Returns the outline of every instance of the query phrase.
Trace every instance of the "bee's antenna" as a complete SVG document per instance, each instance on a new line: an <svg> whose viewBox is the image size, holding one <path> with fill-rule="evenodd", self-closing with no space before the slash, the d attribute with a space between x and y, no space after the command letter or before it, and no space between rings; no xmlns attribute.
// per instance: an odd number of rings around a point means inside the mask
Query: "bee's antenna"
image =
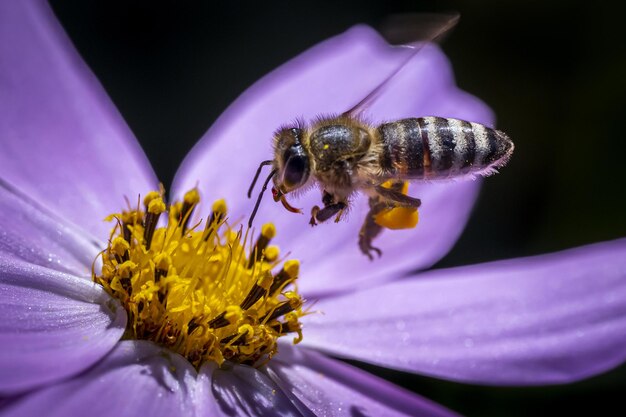
<svg viewBox="0 0 626 417"><path fill-rule="evenodd" d="M263 195L267 188L269 182L274 176L278 171L275 167L270 173L266 179L260 192L258 197L251 215L248 222L248 227L251 228L253 220L254 219L260 204ZM264 161L259 168L255 177L255 183L257 177L260 170L263 165L267 165L266 162L272 162L270 161Z"/></svg>
<svg viewBox="0 0 626 417"><path fill-rule="evenodd" d="M250 186L247 194L248 198L251 198L251 194L261 172L263 166L270 165L274 161L270 160L266 160L261 162L257 170L253 180Z"/></svg>

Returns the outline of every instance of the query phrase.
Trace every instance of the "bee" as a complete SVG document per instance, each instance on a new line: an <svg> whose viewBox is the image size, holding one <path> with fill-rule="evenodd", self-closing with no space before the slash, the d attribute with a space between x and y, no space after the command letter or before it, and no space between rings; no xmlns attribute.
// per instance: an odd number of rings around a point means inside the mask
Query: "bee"
<svg viewBox="0 0 626 417"><path fill-rule="evenodd" d="M314 226L333 218L337 223L348 208L355 193L361 192L369 196L369 210L359 233L359 249L372 260L374 252L381 257L382 251L371 243L384 227L378 216L382 213L398 207L416 211L421 204L420 199L406 195L405 187L406 181L425 181L490 175L507 163L514 149L513 143L504 132L475 122L434 116L408 118L375 125L365 122L361 114L379 95L394 77L421 50L418 45L401 64L380 84L354 107L340 115L322 116L308 124L301 122L280 128L274 133L273 148L274 159L261 162L248 192L249 199L263 166L271 165L272 169L264 183L249 221L250 227L269 182L273 182L272 193L275 202L280 201L289 212L301 213L287 201L286 195L314 184L318 185L322 192L322 207L314 206L311 210L310 224ZM454 16L435 26L425 40L431 41L440 36L456 24L459 16Z"/></svg>

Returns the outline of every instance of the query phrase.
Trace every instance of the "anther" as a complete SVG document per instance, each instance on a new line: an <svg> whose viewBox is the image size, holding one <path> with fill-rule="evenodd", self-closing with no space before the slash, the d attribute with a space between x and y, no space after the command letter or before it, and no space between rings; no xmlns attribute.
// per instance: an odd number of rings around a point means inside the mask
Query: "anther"
<svg viewBox="0 0 626 417"><path fill-rule="evenodd" d="M225 311L221 313L213 319L208 323L208 327L215 329L227 326L235 323L239 321L243 316L243 312L240 306L231 305L231 306L226 307Z"/></svg>
<svg viewBox="0 0 626 417"><path fill-rule="evenodd" d="M154 259L155 267L155 276L154 280L157 284L161 278L167 276L168 271L171 264L171 260L170 256L164 253L159 253L161 254L156 255Z"/></svg>
<svg viewBox="0 0 626 417"><path fill-rule="evenodd" d="M274 278L269 271L261 277L258 280L254 285L240 306L244 311L251 307L260 299L267 294L270 287Z"/></svg>
<svg viewBox="0 0 626 417"><path fill-rule="evenodd" d="M188 326L187 333L188 335L192 333L195 329L201 326L200 322L199 324L198 322L199 318L194 318L189 321Z"/></svg>
<svg viewBox="0 0 626 417"><path fill-rule="evenodd" d="M289 333L297 333L297 337L292 340L295 345L303 340L302 329L301 325L297 320L289 319L283 322L279 322L271 326L272 329L281 335Z"/></svg>
<svg viewBox="0 0 626 417"><path fill-rule="evenodd" d="M240 346L245 345L248 335L254 335L254 328L247 324L241 326L237 329L237 333L235 333L220 340L220 344L235 346Z"/></svg>
<svg viewBox="0 0 626 417"><path fill-rule="evenodd" d="M269 293L271 296L284 287L286 283L296 280L298 276L299 272L299 265L300 265L298 260L287 260L284 265L280 272L275 276L269 291Z"/></svg>
<svg viewBox="0 0 626 417"><path fill-rule="evenodd" d="M287 321L283 322L278 322L274 324L270 327L278 333L281 334L291 333L300 330L300 327L298 323L290 322L291 321Z"/></svg>
<svg viewBox="0 0 626 417"><path fill-rule="evenodd" d="M120 284L128 296L132 295L132 283L131 278L133 274L133 270L136 268L136 264L131 261L127 261L119 265L118 270Z"/></svg>
<svg viewBox="0 0 626 417"><path fill-rule="evenodd" d="M118 237L114 238L111 244L111 251L114 255L116 260L119 264L129 260L129 253L128 251L130 247L129 243L123 238L118 236Z"/></svg>
<svg viewBox="0 0 626 417"><path fill-rule="evenodd" d="M250 254L248 265L249 269L253 267L255 263L259 261L263 256L264 252L272 238L276 235L276 231L275 226L271 223L267 223L262 226L261 233L252 250Z"/></svg>
<svg viewBox="0 0 626 417"><path fill-rule="evenodd" d="M156 255L154 259L155 266L154 275L154 282L159 283L162 278L167 276L171 264L171 260L170 256L164 253L159 253L161 254ZM165 307L165 303L166 289L162 285L157 294L158 299L161 304Z"/></svg>
<svg viewBox="0 0 626 417"><path fill-rule="evenodd" d="M216 329L224 327L229 325L231 323L225 318L226 312L222 312L208 323L208 327L211 328Z"/></svg>
<svg viewBox="0 0 626 417"><path fill-rule="evenodd" d="M187 229L188 223L192 213L193 209L197 204L201 200L198 191L194 188L186 193L183 200L183 204L180 213L180 217L178 221L179 228L180 226L181 228L183 236Z"/></svg>
<svg viewBox="0 0 626 417"><path fill-rule="evenodd" d="M280 254L280 250L278 246L276 245L268 245L265 250L264 253L264 260L267 262L273 262L278 259L278 258Z"/></svg>
<svg viewBox="0 0 626 417"><path fill-rule="evenodd" d="M132 211L128 212L123 212L121 216L122 222L122 236L126 242L131 243L131 227L134 227L137 223L141 223L142 219L141 218L140 212L136 211Z"/></svg>
<svg viewBox="0 0 626 417"><path fill-rule="evenodd" d="M231 342L234 338L242 336L238 333L235 333L221 339L220 342L222 344L227 344Z"/></svg>
<svg viewBox="0 0 626 417"><path fill-rule="evenodd" d="M206 241L218 230L220 225L223 221L225 217L227 212L227 208L226 203L224 199L220 199L213 203L211 215L207 221L205 230L203 240Z"/></svg>
<svg viewBox="0 0 626 417"><path fill-rule="evenodd" d="M262 324L263 323L269 322L277 318L293 311L302 306L302 301L296 296L295 296L286 301L278 304L276 308L272 311L264 316L261 320Z"/></svg>
<svg viewBox="0 0 626 417"><path fill-rule="evenodd" d="M145 220L144 231L144 243L147 250L149 250L151 245L153 235L161 213L165 211L166 207L162 199L158 196L159 197L151 199L147 205L147 211ZM146 201L148 198L146 196Z"/></svg>
<svg viewBox="0 0 626 417"><path fill-rule="evenodd" d="M240 306L232 305L226 307L225 312L224 318L231 324L233 324L239 322L243 317L243 311Z"/></svg>
<svg viewBox="0 0 626 417"><path fill-rule="evenodd" d="M161 194L159 192L155 191L149 191L144 198L143 203L144 201L144 211L147 212L149 211L149 205L153 200L160 199L162 200Z"/></svg>

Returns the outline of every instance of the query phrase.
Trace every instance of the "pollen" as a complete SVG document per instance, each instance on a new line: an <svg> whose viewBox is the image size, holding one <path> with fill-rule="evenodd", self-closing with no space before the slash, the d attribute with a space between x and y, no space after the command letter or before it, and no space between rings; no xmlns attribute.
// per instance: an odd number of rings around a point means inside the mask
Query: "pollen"
<svg viewBox="0 0 626 417"><path fill-rule="evenodd" d="M374 216L374 222L383 227L394 230L404 229L408 229L416 227L418 223L419 217L417 208L409 207L391 207L382 210ZM400 191L406 196L408 192L408 182L404 181ZM382 184L383 187L390 188L393 186L393 182L389 181Z"/></svg>
<svg viewBox="0 0 626 417"><path fill-rule="evenodd" d="M224 200L215 201L206 220L191 224L193 210L201 200L195 188L184 195L183 201L166 206L162 192L149 192L143 200L143 205L108 216L107 220L114 223L107 248L99 254L103 265L100 273L92 272L93 280L102 285L110 295L120 300L128 314L126 338L150 340L182 355L198 368L207 361L221 364L225 361L254 365L263 364L277 352L277 339L291 333L294 344L302 341L301 318L304 314L303 301L295 285L299 272L299 262L293 259L281 260L278 246L269 244L278 232L271 222L262 226L260 235L254 240L251 231L232 227L227 220L227 207Z"/></svg>

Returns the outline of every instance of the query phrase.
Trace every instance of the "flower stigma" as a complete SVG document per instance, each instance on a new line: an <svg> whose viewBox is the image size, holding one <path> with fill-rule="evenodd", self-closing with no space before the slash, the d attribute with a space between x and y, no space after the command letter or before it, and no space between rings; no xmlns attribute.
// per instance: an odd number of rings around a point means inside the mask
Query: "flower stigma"
<svg viewBox="0 0 626 417"><path fill-rule="evenodd" d="M102 285L110 295L120 300L129 315L125 338L150 340L184 356L197 368L209 360L221 365L225 360L252 365L264 363L277 352L277 338L294 333L294 345L302 340L300 317L305 314L302 309L303 301L294 285L299 273L299 260L281 261L279 247L269 244L276 233L274 224L263 224L259 238L253 244L247 229L243 234L243 226L236 230L226 221L227 208L224 199L214 202L211 213L201 228L202 221L190 226L191 214L201 199L198 191L194 189L185 194L183 201L166 206L162 192L148 192L141 206L108 216L106 220L115 222L107 248L98 255L103 261L100 275L92 271L93 280ZM159 228L159 221L164 213L168 224Z"/></svg>

